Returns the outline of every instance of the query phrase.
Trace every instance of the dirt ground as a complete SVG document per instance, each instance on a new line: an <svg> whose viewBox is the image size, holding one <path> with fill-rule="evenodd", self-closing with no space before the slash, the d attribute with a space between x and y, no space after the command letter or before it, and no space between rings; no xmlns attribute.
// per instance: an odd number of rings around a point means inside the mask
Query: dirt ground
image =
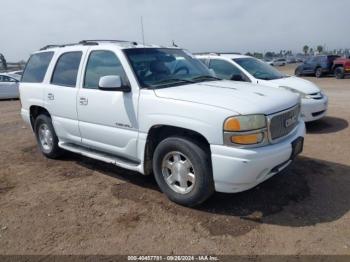
<svg viewBox="0 0 350 262"><path fill-rule="evenodd" d="M287 254L350 254L350 130L348 126L350 119L350 79L340 80L329 77L318 79L308 77L323 89L330 99L328 116L321 121L308 125L304 152L289 169L251 190L237 194L216 194L206 203L195 209L185 208L172 203L159 191L153 178L144 176L106 164L73 154L67 154L62 160L48 160L39 153L34 137L30 129L24 125L19 115L20 101L0 101L0 254L151 254ZM287 72L293 72L293 66L279 68Z"/></svg>

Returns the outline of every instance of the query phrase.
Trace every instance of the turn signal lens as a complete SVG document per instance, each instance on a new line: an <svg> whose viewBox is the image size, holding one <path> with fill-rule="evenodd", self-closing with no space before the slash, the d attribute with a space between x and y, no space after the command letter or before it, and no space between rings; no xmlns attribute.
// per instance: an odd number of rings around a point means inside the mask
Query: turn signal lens
<svg viewBox="0 0 350 262"><path fill-rule="evenodd" d="M258 133L254 134L240 135L232 136L231 138L231 142L237 144L248 145L261 143L264 137L262 133Z"/></svg>
<svg viewBox="0 0 350 262"><path fill-rule="evenodd" d="M233 117L228 119L227 119L224 125L224 130L227 131L240 131L240 123L238 119Z"/></svg>

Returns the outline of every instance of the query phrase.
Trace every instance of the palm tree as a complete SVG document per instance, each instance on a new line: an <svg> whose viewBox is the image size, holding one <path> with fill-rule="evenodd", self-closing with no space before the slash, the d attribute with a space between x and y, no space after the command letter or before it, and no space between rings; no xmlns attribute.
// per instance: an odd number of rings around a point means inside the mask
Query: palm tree
<svg viewBox="0 0 350 262"><path fill-rule="evenodd" d="M306 44L303 48L303 51L306 56L309 50L309 46L307 45Z"/></svg>
<svg viewBox="0 0 350 262"><path fill-rule="evenodd" d="M323 51L323 46L322 45L318 45L317 48L318 53L322 53Z"/></svg>

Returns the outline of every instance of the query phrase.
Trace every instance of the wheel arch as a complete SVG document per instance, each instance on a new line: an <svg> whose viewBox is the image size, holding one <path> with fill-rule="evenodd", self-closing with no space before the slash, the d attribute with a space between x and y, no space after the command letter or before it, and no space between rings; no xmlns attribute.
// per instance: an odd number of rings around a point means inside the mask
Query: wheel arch
<svg viewBox="0 0 350 262"><path fill-rule="evenodd" d="M149 130L147 135L146 144L144 150L144 174L148 175L152 173L152 160L154 152L158 144L165 139L172 136L176 136L180 137L185 138L195 143L206 151L211 158L210 144L207 138L202 134L194 130L176 126L168 125L153 125Z"/></svg>
<svg viewBox="0 0 350 262"><path fill-rule="evenodd" d="M34 131L35 118L36 119L39 115L43 114L49 116L47 117L51 117L51 115L47 109L41 106L37 105L31 105L29 109L30 119L31 126Z"/></svg>

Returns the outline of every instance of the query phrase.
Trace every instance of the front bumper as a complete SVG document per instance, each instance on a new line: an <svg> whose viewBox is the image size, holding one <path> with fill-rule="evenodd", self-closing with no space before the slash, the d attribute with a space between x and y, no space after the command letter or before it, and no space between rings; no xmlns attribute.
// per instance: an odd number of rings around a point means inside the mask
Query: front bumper
<svg viewBox="0 0 350 262"><path fill-rule="evenodd" d="M232 193L244 191L254 187L281 171L292 162L290 159L292 152L292 142L299 137L304 137L305 131L305 127L304 122L301 122L293 134L281 142L258 148L243 149L220 145L211 145L213 175L215 186L215 190L218 192Z"/></svg>
<svg viewBox="0 0 350 262"><path fill-rule="evenodd" d="M320 119L326 115L328 107L328 97L324 95L322 99L302 99L301 106L301 115L304 121L304 122L308 122L313 121Z"/></svg>

